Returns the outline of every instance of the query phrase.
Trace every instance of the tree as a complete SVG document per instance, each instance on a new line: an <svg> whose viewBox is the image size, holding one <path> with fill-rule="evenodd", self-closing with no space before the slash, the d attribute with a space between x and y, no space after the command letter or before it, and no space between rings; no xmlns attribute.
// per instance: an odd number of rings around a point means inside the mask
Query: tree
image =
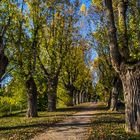
<svg viewBox="0 0 140 140"><path fill-rule="evenodd" d="M18 74L20 79L21 79L22 76L26 89L28 101L28 104L27 117L37 117L37 87L35 82L36 68L36 62L37 56L36 58L37 49L39 41L38 38L38 33L42 20L38 20L39 18L41 19L42 17L41 13L43 12L41 8L39 7L41 3L40 2L39 0L26 2L23 0L22 2L18 3L17 9L18 13L14 21L16 26L15 25L12 29L13 33L12 31L10 34L12 38L12 42L13 46L10 46L10 53L13 55L10 55L11 61L10 65L15 67L14 68L13 72L14 71ZM26 11L25 9L26 6ZM15 75L10 75L13 76Z"/></svg>
<svg viewBox="0 0 140 140"><path fill-rule="evenodd" d="M111 101L110 110L115 111L119 110L118 109L118 98L120 94L121 92L122 94L122 85L119 75L116 75L113 80L113 84Z"/></svg>
<svg viewBox="0 0 140 140"><path fill-rule="evenodd" d="M40 52L38 56L38 61L42 70L44 74L44 78L46 81L47 86L48 104L48 111L55 111L56 109L57 89L59 78L60 73L65 59L65 57L68 51L69 46L71 46L73 39L72 41L73 28L73 24L72 15L73 11L71 3L69 1L65 1L64 3L53 1L55 2L51 2L51 4L48 10L48 14L52 15L47 17L47 23L43 25L45 26L40 30L40 37L42 41L40 44ZM69 3L69 8L68 6Z"/></svg>
<svg viewBox="0 0 140 140"><path fill-rule="evenodd" d="M108 20L108 30L110 45L110 52L112 64L115 69L119 74L123 85L123 89L125 102L125 114L126 126L125 124L126 131L140 133L140 122L139 124L140 116L140 97L139 99L140 93L140 65L139 58L133 58L130 54L130 47L128 42L130 41L131 43L131 39L128 38L128 30L127 21L131 20L127 18L128 6L130 2L127 0L119 0L118 6L119 24L117 28L118 28L119 32L119 41L118 41L114 15L113 6L112 0L105 0L106 9L106 13Z"/></svg>
<svg viewBox="0 0 140 140"><path fill-rule="evenodd" d="M7 43L9 40L8 36L9 37L7 33L8 33L8 28L9 30L10 23L13 17L12 18L14 11L14 7L13 9L14 5L11 2L7 1L9 2L5 2L2 0L0 4L0 14L1 12L0 21L0 31L1 29L0 38L0 90L1 88L1 83L4 77L3 77L5 73L8 63L8 59L6 55L5 54L5 50L7 46Z"/></svg>
<svg viewBox="0 0 140 140"><path fill-rule="evenodd" d="M115 77L116 73L113 68L111 64L111 62L109 52L109 48L107 38L107 34L105 25L102 15L100 15L102 19L102 21L100 18L99 23L100 24L97 28L96 26L96 32L93 33L93 43L94 41L93 47L96 52L98 55L99 56L94 59L93 70L96 74L98 76L98 80L97 84L99 84L100 88L104 88L101 90L98 88L102 94L102 96L106 96L105 99L106 102L107 100L107 108L111 109L110 108L111 102L113 96L112 95L112 89L115 83L109 81L113 81L114 77ZM117 100L118 100L118 98L114 98ZM119 93L118 91L117 93Z"/></svg>
<svg viewBox="0 0 140 140"><path fill-rule="evenodd" d="M88 94L87 91L88 88L92 88L89 85L89 84L91 81L90 77L91 75L90 71L87 67L85 63L85 59L84 50L82 46L76 47L77 46L73 46L71 47L70 47L66 57L64 65L62 70L61 77L59 77L63 80L61 80L66 90L69 97L69 102L67 104L68 106L72 106L83 102L84 100L84 94Z"/></svg>

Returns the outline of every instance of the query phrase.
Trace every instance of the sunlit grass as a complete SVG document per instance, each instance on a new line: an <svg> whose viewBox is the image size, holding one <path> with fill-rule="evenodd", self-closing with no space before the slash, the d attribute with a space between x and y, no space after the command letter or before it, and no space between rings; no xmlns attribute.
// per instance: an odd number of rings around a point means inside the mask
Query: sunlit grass
<svg viewBox="0 0 140 140"><path fill-rule="evenodd" d="M124 112L113 112L105 110L97 110L96 114L93 116L92 123L92 128L89 129L90 136L88 140L140 140L140 135L130 134L126 133L125 131L125 127Z"/></svg>
<svg viewBox="0 0 140 140"><path fill-rule="evenodd" d="M22 113L15 116L3 117L0 118L0 139L5 140L27 140L32 137L33 137L39 133L43 132L45 130L51 126L53 124L61 120L62 120L67 117L67 115L74 113L74 111L68 111L62 112L64 111L61 111L57 112L39 112L39 117L35 118L29 118L25 117L25 113Z"/></svg>

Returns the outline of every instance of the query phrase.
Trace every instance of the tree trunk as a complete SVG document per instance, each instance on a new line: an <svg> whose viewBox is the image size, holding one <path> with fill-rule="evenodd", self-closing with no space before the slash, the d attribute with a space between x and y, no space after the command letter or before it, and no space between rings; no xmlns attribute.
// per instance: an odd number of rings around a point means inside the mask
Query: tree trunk
<svg viewBox="0 0 140 140"><path fill-rule="evenodd" d="M119 93L120 93L122 88L122 84L120 78L118 76L114 78L114 84L113 82L114 86L112 89L112 94L111 101L111 105L110 110L113 111L117 111L118 110L117 106Z"/></svg>
<svg viewBox="0 0 140 140"><path fill-rule="evenodd" d="M68 92L69 98L67 105L68 106L73 106L74 105L73 102L73 95L74 97L73 92L70 91Z"/></svg>
<svg viewBox="0 0 140 140"><path fill-rule="evenodd" d="M109 98L107 104L107 108L110 109L111 104L111 100L112 94L110 90L109 93Z"/></svg>
<svg viewBox="0 0 140 140"><path fill-rule="evenodd" d="M108 20L108 31L109 39L110 43L109 41L110 54L112 65L117 72L121 71L120 70L120 66L122 59L122 57L119 51L117 37L117 30L115 24L114 15L113 11L112 0L105 0L106 10L107 8L106 13Z"/></svg>
<svg viewBox="0 0 140 140"><path fill-rule="evenodd" d="M80 93L76 92L76 104L79 104L79 94Z"/></svg>
<svg viewBox="0 0 140 140"><path fill-rule="evenodd" d="M85 104L86 100L86 92L84 92L83 97L83 101Z"/></svg>
<svg viewBox="0 0 140 140"><path fill-rule="evenodd" d="M82 101L82 91L80 91L79 96L79 102L81 105Z"/></svg>
<svg viewBox="0 0 140 140"><path fill-rule="evenodd" d="M29 78L30 79L26 81L26 85L28 98L28 106L27 117L37 117L38 116L37 111L37 88L33 77L32 76Z"/></svg>
<svg viewBox="0 0 140 140"><path fill-rule="evenodd" d="M69 96L69 100L67 106L73 106L74 105L73 102L73 94L70 94Z"/></svg>
<svg viewBox="0 0 140 140"><path fill-rule="evenodd" d="M131 66L126 65L128 60L123 58L125 55L123 57L121 56L118 48L118 44L116 30L114 16L112 0L105 0L105 4L107 9L107 15L109 23L108 26L109 27L108 31L110 43L109 44L110 48L110 52L112 64L115 69L120 75L122 81L124 94L125 104L125 113L126 127L126 131L140 133L140 63L138 64L131 62L132 63ZM122 17L126 16L126 9L128 4L128 0L123 1L121 0L119 1L121 3L118 8L126 8L125 9L122 13L120 9L121 22L123 23L123 30L125 30L121 33L126 39L128 39L124 36L127 35L126 31L126 24L127 20L124 18ZM123 50L128 49L128 46L125 45L126 41L124 40L122 41L124 42L121 46Z"/></svg>
<svg viewBox="0 0 140 140"><path fill-rule="evenodd" d="M121 76L120 76L122 80L124 94L125 104L125 119L126 123L125 127L127 132L133 132L140 133L140 62L138 65L134 66L125 66L120 69L122 69Z"/></svg>
<svg viewBox="0 0 140 140"><path fill-rule="evenodd" d="M70 106L74 106L75 102L74 99L75 101L75 96L74 98L75 94L75 86L74 88L73 84L69 84L65 85L66 89L68 92L69 98L70 96L68 104L66 105Z"/></svg>
<svg viewBox="0 0 140 140"><path fill-rule="evenodd" d="M88 102L91 102L91 94L89 94L88 97Z"/></svg>
<svg viewBox="0 0 140 140"><path fill-rule="evenodd" d="M80 92L76 93L78 94L78 104L80 104Z"/></svg>
<svg viewBox="0 0 140 140"><path fill-rule="evenodd" d="M74 93L73 89L69 88L67 88L67 92L69 96L68 103L67 101L67 106L73 106L74 104L73 103L73 99Z"/></svg>
<svg viewBox="0 0 140 140"><path fill-rule="evenodd" d="M52 80L48 81L48 110L49 112L53 112L56 111L56 104L57 92L56 94L57 90L58 80L56 79L54 80Z"/></svg>
<svg viewBox="0 0 140 140"><path fill-rule="evenodd" d="M6 68L8 64L8 59L5 55L4 51L5 47L4 41L4 37L7 31L8 27L10 24L10 18L9 18L6 26L5 24L4 27L0 28L3 30L1 30L0 39L0 84L2 80L2 77L5 73ZM1 89L1 84L0 87Z"/></svg>
<svg viewBox="0 0 140 140"><path fill-rule="evenodd" d="M84 101L84 92L82 92L81 97L81 103L85 102Z"/></svg>
<svg viewBox="0 0 140 140"><path fill-rule="evenodd" d="M56 111L56 90L54 90L52 89L48 94L48 110L49 112L53 112Z"/></svg>
<svg viewBox="0 0 140 140"><path fill-rule="evenodd" d="M115 85L112 89L112 93L111 102L110 110L113 111L117 111L118 110L117 105L119 92L116 86Z"/></svg>
<svg viewBox="0 0 140 140"><path fill-rule="evenodd" d="M73 105L76 105L76 94L77 93L73 92Z"/></svg>
<svg viewBox="0 0 140 140"><path fill-rule="evenodd" d="M5 73L6 68L8 64L8 58L5 56L3 51L1 52L0 53L0 83L2 81L2 77Z"/></svg>

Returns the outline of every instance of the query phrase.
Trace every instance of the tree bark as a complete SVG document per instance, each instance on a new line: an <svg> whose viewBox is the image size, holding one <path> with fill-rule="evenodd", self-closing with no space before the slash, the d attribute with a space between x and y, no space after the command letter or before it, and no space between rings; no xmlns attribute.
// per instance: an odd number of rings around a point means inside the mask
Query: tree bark
<svg viewBox="0 0 140 140"><path fill-rule="evenodd" d="M76 105L76 94L77 93L73 92L73 105Z"/></svg>
<svg viewBox="0 0 140 140"><path fill-rule="evenodd" d="M84 92L82 92L81 97L81 103L84 103Z"/></svg>
<svg viewBox="0 0 140 140"><path fill-rule="evenodd" d="M111 61L114 68L118 73L120 70L120 66L122 59L121 55L119 51L118 45L116 32L116 28L114 18L114 16L112 4L112 0L105 0L105 4L107 9L106 12L106 14L108 18L108 31L109 39L110 43L109 41L110 53Z"/></svg>
<svg viewBox="0 0 140 140"><path fill-rule="evenodd" d="M117 106L119 94L120 93L122 88L122 84L120 79L117 75L114 79L114 83L113 81L114 87L113 85L112 91L111 104L110 110L113 111L117 111L118 110Z"/></svg>
<svg viewBox="0 0 140 140"><path fill-rule="evenodd" d="M79 96L79 102L81 105L82 101L82 91L80 91Z"/></svg>
<svg viewBox="0 0 140 140"><path fill-rule="evenodd" d="M53 112L56 111L56 90L54 90L52 89L48 94L48 110L49 112Z"/></svg>
<svg viewBox="0 0 140 140"><path fill-rule="evenodd" d="M38 116L37 109L37 88L33 77L31 76L26 82L27 93L28 97L28 106L27 117L37 117Z"/></svg>
<svg viewBox="0 0 140 140"><path fill-rule="evenodd" d="M128 0L119 0L118 3L118 13L119 19L118 17L119 21L119 27L118 25L119 31L119 43L120 47L119 47L122 58L124 61L127 61L129 56L128 41L127 32L126 17L126 13L128 5Z"/></svg>
<svg viewBox="0 0 140 140"><path fill-rule="evenodd" d="M118 49L118 45L114 17L112 2L112 0L105 0L105 5L106 3L108 21L109 25L108 24L109 29L108 29L110 44L109 42L110 47L110 51L111 59L113 66L115 69L120 75L122 81L123 87L124 96L125 102L125 115L126 127L125 127L127 132L133 132L140 133L140 64L137 60L137 62L130 62L132 63L128 65L127 63L128 59L127 60L121 59L126 56L121 56ZM120 11L122 21L125 26L126 21L125 16L126 18L126 10L122 11ZM127 6L123 4L129 3L128 2L128 0L123 0L125 1L119 0L121 1L120 6L120 8L126 8L123 6ZM128 46L124 45L123 44L122 48L125 46L128 50ZM123 32L123 36L125 36L125 29ZM122 10L124 9L119 9Z"/></svg>
<svg viewBox="0 0 140 140"><path fill-rule="evenodd" d="M65 83L65 87L68 92L69 98L70 96L68 106L74 106L75 102L74 99L75 99L74 95L75 97L75 90L76 90L73 84L68 84L66 85Z"/></svg>
<svg viewBox="0 0 140 140"><path fill-rule="evenodd" d="M52 79L48 81L48 110L49 112L53 112L56 111L56 104L57 92L56 94L57 91L58 79L53 79L52 81Z"/></svg>
<svg viewBox="0 0 140 140"><path fill-rule="evenodd" d="M69 94L69 102L68 100L67 106L73 106L74 105L73 102L73 94Z"/></svg>
<svg viewBox="0 0 140 140"><path fill-rule="evenodd" d="M8 58L5 56L4 51L1 51L0 54L0 83L2 80L2 76L5 74L6 68L8 64ZM1 86L0 85L0 87L1 87Z"/></svg>
<svg viewBox="0 0 140 140"><path fill-rule="evenodd" d="M134 66L131 66L125 65L121 67L122 71L121 73L121 77L122 81L124 94L125 104L125 117L126 123L125 127L127 132L133 132L140 133L140 63Z"/></svg>
<svg viewBox="0 0 140 140"><path fill-rule="evenodd" d="M76 101L77 99L77 104L79 104L80 103L79 98L79 92L77 92L77 96L76 99L77 97Z"/></svg>
<svg viewBox="0 0 140 140"><path fill-rule="evenodd" d="M111 103L112 92L109 92L109 98L107 104L107 108L110 109Z"/></svg>
<svg viewBox="0 0 140 140"><path fill-rule="evenodd" d="M5 50L4 37L10 24L10 17L7 22L7 23L8 24L1 28L2 30L0 36L0 83L2 81L2 77L5 73L6 68L8 64L8 59L5 55L4 50ZM1 85L0 87L1 89Z"/></svg>
<svg viewBox="0 0 140 140"><path fill-rule="evenodd" d="M113 111L117 111L118 110L117 106L118 100L119 91L118 91L116 86L114 86L112 90L112 94L111 103L110 110Z"/></svg>
<svg viewBox="0 0 140 140"><path fill-rule="evenodd" d="M85 104L86 100L86 92L84 92L83 97L83 101Z"/></svg>

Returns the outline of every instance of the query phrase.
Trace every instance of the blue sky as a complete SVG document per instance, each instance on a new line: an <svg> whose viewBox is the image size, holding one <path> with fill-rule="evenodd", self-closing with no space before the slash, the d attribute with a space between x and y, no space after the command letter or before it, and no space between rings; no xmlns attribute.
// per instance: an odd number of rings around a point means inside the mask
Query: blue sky
<svg viewBox="0 0 140 140"><path fill-rule="evenodd" d="M91 2L91 0L82 0L82 4L83 2L88 8Z"/></svg>

